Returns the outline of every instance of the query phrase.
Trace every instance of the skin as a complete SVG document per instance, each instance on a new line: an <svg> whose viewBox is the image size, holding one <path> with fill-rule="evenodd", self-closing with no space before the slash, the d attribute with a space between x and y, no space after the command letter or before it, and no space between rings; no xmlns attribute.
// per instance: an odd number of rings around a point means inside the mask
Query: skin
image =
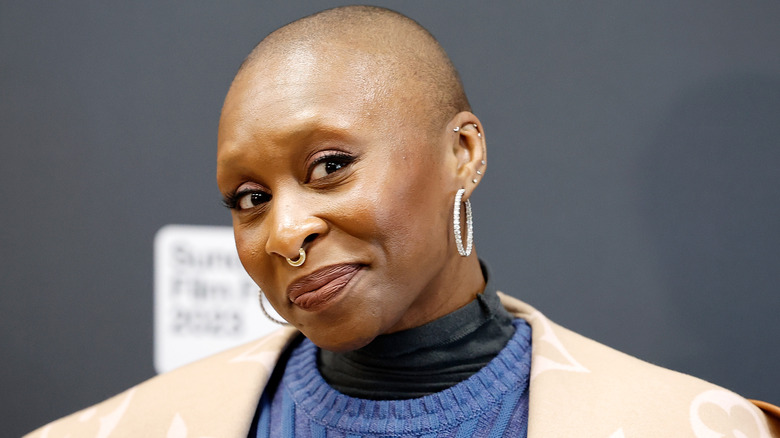
<svg viewBox="0 0 780 438"><path fill-rule="evenodd" d="M277 312L321 348L339 352L360 348L379 335L420 326L464 306L485 288L476 254L461 258L455 247L452 225L452 207L456 190L466 188L465 201L477 185L472 181L478 169L484 171L485 147L478 118L469 112L459 112L444 123L432 123L424 99L409 99L424 89L385 70L367 50L356 50L354 45L329 42L328 47L303 45L243 68L228 91L219 126L217 176L219 190L228 198L238 191L239 204L250 207L231 209L238 254L249 275L259 285ZM288 298L287 289L292 282L323 267L344 263L357 264L362 268L333 300L315 309L303 309ZM296 259L302 246L308 254L302 267L289 266L285 258ZM246 191L261 193L263 202L254 205ZM321 158L336 153L350 157L322 162Z"/></svg>

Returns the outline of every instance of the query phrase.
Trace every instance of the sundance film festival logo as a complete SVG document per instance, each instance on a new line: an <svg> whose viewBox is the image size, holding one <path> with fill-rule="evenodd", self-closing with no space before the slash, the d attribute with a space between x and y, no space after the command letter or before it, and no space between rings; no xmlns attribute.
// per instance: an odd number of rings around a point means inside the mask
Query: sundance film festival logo
<svg viewBox="0 0 780 438"><path fill-rule="evenodd" d="M279 327L266 320L260 311L257 302L258 288L245 272L237 256L231 228L182 225L167 225L159 230L155 238L154 258L155 274L155 337L155 367L158 372L164 372L211 354L254 339Z"/></svg>

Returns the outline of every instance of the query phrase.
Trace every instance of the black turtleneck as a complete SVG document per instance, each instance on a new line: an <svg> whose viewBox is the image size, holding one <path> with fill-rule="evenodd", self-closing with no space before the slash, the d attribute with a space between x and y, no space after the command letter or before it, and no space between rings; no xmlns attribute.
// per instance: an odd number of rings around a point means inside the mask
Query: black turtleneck
<svg viewBox="0 0 780 438"><path fill-rule="evenodd" d="M318 367L324 379L334 388L344 394L357 398L381 400L417 398L444 390L468 378L477 372L496 356L514 334L513 318L503 307L489 281L484 292L469 304L449 314L417 328L379 336L366 346L354 351L341 353L319 350ZM483 273L488 277L483 264Z"/></svg>

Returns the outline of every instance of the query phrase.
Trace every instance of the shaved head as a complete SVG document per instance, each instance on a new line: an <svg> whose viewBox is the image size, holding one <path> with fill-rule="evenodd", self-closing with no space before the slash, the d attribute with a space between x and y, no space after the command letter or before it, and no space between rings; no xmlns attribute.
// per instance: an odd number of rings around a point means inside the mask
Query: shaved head
<svg viewBox="0 0 780 438"><path fill-rule="evenodd" d="M437 41L416 22L395 12L376 7L352 6L328 10L293 22L268 35L247 57L228 91L220 118L217 153L217 183L232 213L236 246L243 266L281 316L292 323L321 348L344 351L362 347L379 335L420 326L467 304L485 287L477 256L461 257L455 247L453 200L457 192L467 200L485 172L485 144L478 118L471 112L456 70ZM303 248L309 260L304 268L292 268L288 261L299 256ZM339 276L311 290L314 279Z"/></svg>
<svg viewBox="0 0 780 438"><path fill-rule="evenodd" d="M460 111L470 111L470 107L457 71L444 50L432 35L415 21L397 12L375 6L347 6L327 10L299 19L271 33L256 46L241 65L236 80L249 71L254 71L290 58L291 54L314 53L323 58L360 59L372 66L371 77L365 79L381 82L381 88L394 90L396 96L401 95L402 104L419 111L413 111L417 117L425 115L430 128L439 128Z"/></svg>

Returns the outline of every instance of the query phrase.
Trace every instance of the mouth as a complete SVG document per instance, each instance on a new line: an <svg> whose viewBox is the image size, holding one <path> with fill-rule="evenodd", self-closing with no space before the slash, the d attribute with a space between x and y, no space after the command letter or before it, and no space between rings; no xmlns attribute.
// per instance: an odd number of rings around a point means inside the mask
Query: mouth
<svg viewBox="0 0 780 438"><path fill-rule="evenodd" d="M334 299L343 291L350 281L361 270L361 265L355 264L341 264L322 268L312 273L295 281L288 287L287 292L288 297L292 303L304 310L315 310L323 306Z"/></svg>

